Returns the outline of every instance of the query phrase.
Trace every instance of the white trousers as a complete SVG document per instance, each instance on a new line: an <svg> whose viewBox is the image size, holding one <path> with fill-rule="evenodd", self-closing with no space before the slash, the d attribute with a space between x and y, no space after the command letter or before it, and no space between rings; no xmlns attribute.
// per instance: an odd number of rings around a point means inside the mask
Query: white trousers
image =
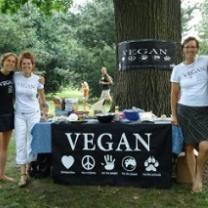
<svg viewBox="0 0 208 208"><path fill-rule="evenodd" d="M32 153L31 145L32 139L31 131L34 125L40 121L40 111L33 113L16 113L15 116L15 129L16 149L16 163L20 165L28 164L29 163L37 159L37 155Z"/></svg>
<svg viewBox="0 0 208 208"><path fill-rule="evenodd" d="M101 92L101 95L99 100L110 100L110 102L112 98L111 97L110 93L110 89L106 90L102 90Z"/></svg>

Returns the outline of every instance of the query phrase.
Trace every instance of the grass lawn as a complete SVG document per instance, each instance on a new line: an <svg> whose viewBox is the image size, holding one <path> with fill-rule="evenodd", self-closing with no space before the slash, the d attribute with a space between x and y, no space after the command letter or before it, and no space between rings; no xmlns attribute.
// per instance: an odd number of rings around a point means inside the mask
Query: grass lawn
<svg viewBox="0 0 208 208"><path fill-rule="evenodd" d="M69 87L67 87L62 89L56 93L52 93L48 94L47 95L48 98L56 96L63 98L72 98L77 97L75 98L81 99L82 97L82 93L80 88L80 90L78 89L73 89Z"/></svg>
<svg viewBox="0 0 208 208"><path fill-rule="evenodd" d="M16 183L10 183L0 182L0 208L187 208L208 208L208 188L206 185L203 193L197 194L191 194L189 185L180 185L173 183L172 189L143 189L135 187L130 187L88 186L66 186L53 183L52 178L46 178L44 179L32 179L31 184L25 188L19 188ZM12 176L18 180L19 175L19 171L15 163L15 142L13 138L9 147L9 156L6 171L8 175ZM68 95L72 92L67 89L65 93L63 92L57 95L64 97L74 97L80 95L78 91L74 94Z"/></svg>
<svg viewBox="0 0 208 208"><path fill-rule="evenodd" d="M208 188L205 186L204 192L199 194L191 194L189 185L181 185L173 184L172 189L143 189L135 187L115 187L103 186L105 187L97 186L66 186L53 183L52 178L47 178L45 179L32 179L31 184L25 188L18 188L17 184L1 182L0 185L0 208L185 208L183 207L192 208L208 208ZM9 156L7 166L7 172L9 175L14 177L18 180L19 171L14 162L15 154L15 143L12 139L9 149Z"/></svg>

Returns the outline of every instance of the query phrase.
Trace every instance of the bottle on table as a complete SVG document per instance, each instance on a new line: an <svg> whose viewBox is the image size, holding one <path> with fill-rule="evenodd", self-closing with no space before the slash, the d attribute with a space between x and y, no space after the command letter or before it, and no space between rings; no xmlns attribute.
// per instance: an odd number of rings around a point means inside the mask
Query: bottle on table
<svg viewBox="0 0 208 208"><path fill-rule="evenodd" d="M121 120L120 119L119 106L115 106L115 120L117 121Z"/></svg>

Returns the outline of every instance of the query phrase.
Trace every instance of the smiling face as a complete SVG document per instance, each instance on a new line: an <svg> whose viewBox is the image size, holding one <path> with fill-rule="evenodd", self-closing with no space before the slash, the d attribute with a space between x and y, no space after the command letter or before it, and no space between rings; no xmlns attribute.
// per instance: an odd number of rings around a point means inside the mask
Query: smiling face
<svg viewBox="0 0 208 208"><path fill-rule="evenodd" d="M27 58L23 58L21 62L21 66L20 64L21 70L22 70L24 74L29 75L31 74L34 68L34 67L31 60Z"/></svg>
<svg viewBox="0 0 208 208"><path fill-rule="evenodd" d="M11 55L7 57L3 60L2 65L3 69L7 72L15 71L14 70L16 66L17 62L16 56L15 58L13 55L12 55Z"/></svg>
<svg viewBox="0 0 208 208"><path fill-rule="evenodd" d="M187 63L190 63L194 61L196 54L197 56L198 50L198 46L196 41L195 40L192 40L188 41L188 42L184 44L183 49L184 58Z"/></svg>

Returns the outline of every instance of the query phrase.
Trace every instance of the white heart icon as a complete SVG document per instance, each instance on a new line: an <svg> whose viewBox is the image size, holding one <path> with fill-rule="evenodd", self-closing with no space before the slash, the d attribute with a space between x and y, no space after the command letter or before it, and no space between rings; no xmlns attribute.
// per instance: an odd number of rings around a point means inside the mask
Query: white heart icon
<svg viewBox="0 0 208 208"><path fill-rule="evenodd" d="M73 165L74 161L74 160L73 156L63 156L61 159L62 164L64 165L66 169L68 169Z"/></svg>

